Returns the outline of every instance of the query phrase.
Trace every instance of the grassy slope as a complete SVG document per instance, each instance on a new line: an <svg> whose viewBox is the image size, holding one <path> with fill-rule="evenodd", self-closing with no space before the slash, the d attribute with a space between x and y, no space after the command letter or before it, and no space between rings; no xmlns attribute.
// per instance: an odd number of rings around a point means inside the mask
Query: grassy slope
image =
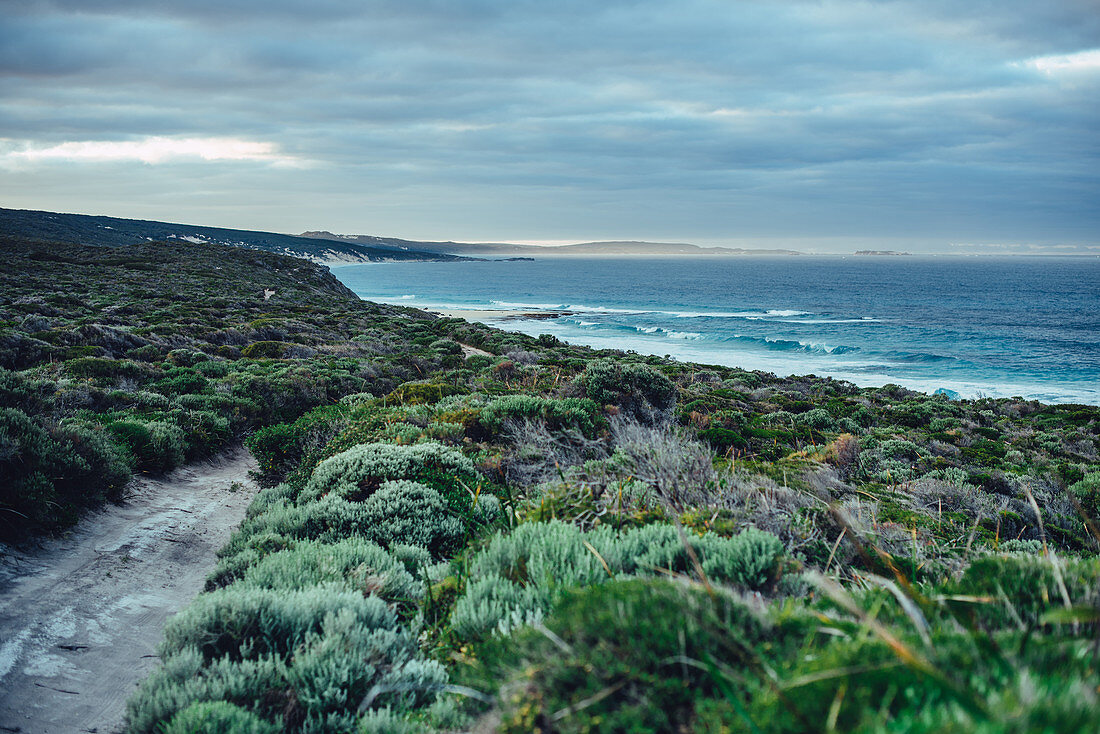
<svg viewBox="0 0 1100 734"><path fill-rule="evenodd" d="M149 680L130 708L132 730L207 728L338 731L463 726L488 711L513 731L698 730L702 731L1085 730L1097 722L1095 659L1086 652L1096 629L1096 544L1083 518L1098 509L1098 409L1007 400L953 402L895 388L862 389L830 379L793 378L588 350L358 300L322 269L289 258L212 246L136 247L123 252L7 241L0 285L0 390L0 462L7 533L60 526L120 487L86 488L98 460L119 480L124 470L159 471L247 434L267 484L196 606L169 627L165 669ZM490 704L432 692L446 679L487 693ZM761 593L752 611L722 588ZM515 622L540 618L554 634L535 633ZM464 358L460 342L492 353ZM225 698L231 705L186 707L192 702Z"/></svg>

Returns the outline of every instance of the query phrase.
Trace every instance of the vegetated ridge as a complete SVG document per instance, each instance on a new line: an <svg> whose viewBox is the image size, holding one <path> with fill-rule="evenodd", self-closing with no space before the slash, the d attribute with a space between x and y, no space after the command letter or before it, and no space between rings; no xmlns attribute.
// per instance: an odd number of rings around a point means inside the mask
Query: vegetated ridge
<svg viewBox="0 0 1100 734"><path fill-rule="evenodd" d="M304 258L321 263L352 263L398 261L448 261L465 259L444 253L420 251L415 248L384 248L344 241L320 244L316 239L282 234L110 217L0 208L0 233L45 241L76 243L84 245L119 247L154 241L173 243L177 241L206 242L264 251Z"/></svg>
<svg viewBox="0 0 1100 734"><path fill-rule="evenodd" d="M784 249L754 249L722 247L705 247L683 243L660 243L637 241L608 241L549 246L539 246L498 243L468 243L411 241L366 235L340 235L325 231L306 231L300 236L342 242L353 242L365 245L403 249L413 249L444 254L469 255L563 257L586 257L637 256L660 257L709 256L741 256L752 255L785 256L802 255L799 251Z"/></svg>
<svg viewBox="0 0 1100 734"><path fill-rule="evenodd" d="M159 473L243 436L257 461L260 490L195 602L167 624L158 667L128 703L129 732L697 731L764 732L1092 732L1100 726L1100 673L1094 649L1099 620L1100 408L1009 399L951 400L894 387L862 388L830 378L790 377L584 348L357 299L319 266L286 257L204 244L142 245L123 251L7 239L0 277L0 516L9 535L71 524L82 509L117 495L132 470Z"/></svg>

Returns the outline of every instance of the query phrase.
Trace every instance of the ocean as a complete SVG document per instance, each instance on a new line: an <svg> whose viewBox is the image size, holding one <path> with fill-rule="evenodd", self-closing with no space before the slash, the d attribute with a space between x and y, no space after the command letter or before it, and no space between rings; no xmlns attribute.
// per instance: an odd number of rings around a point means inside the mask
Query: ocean
<svg viewBox="0 0 1100 734"><path fill-rule="evenodd" d="M1048 402L1100 404L1100 258L807 256L679 259L557 259L439 263L382 263L333 267L333 274L364 299L424 308L486 310L486 324L533 335L549 333L567 342L776 373L828 375L868 387L892 383L924 392L946 391L954 397L1016 396ZM516 318L516 314L550 311L566 313L553 319Z"/></svg>

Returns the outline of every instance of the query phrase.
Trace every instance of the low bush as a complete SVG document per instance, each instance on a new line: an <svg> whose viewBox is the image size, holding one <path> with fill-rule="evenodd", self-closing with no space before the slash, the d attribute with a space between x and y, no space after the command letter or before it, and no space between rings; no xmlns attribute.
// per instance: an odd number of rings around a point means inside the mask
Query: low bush
<svg viewBox="0 0 1100 734"><path fill-rule="evenodd" d="M288 655L312 633L319 633L325 617L343 613L352 615L356 625L365 630L394 630L397 626L396 617L381 599L351 592L338 586L315 586L292 591L234 585L227 588L200 595L186 608L168 621L160 651L164 655L190 647L200 650L207 661L222 656L257 659L265 654Z"/></svg>
<svg viewBox="0 0 1100 734"><path fill-rule="evenodd" d="M284 356L286 349L291 345L278 341L259 341L249 344L241 349L241 357L251 359L278 359Z"/></svg>
<svg viewBox="0 0 1100 734"><path fill-rule="evenodd" d="M843 479L848 477L849 473L858 466L860 449L858 439L849 433L839 434L836 439L826 446L825 453L825 461L835 467L839 476Z"/></svg>
<svg viewBox="0 0 1100 734"><path fill-rule="evenodd" d="M720 663L741 670L753 660L752 650L764 637L765 625L741 603L724 592L709 594L699 586L656 579L633 579L567 592L544 623L546 631L520 630L509 637L488 642L479 649L480 665L466 674L479 688L502 691L500 702L501 732L528 732L543 729L548 722L554 722L553 732L648 732L689 730L700 702L722 697L721 680L708 669Z"/></svg>
<svg viewBox="0 0 1100 734"><path fill-rule="evenodd" d="M284 544L291 540L318 540L326 542L334 542L350 536L365 536L367 532L366 516L361 503L348 501L338 497L327 497L320 500L299 505L291 504L284 500L273 501L265 511L244 521L223 550L223 557L232 556L252 546L256 537L265 536L268 543L279 537Z"/></svg>
<svg viewBox="0 0 1100 734"><path fill-rule="evenodd" d="M282 731L282 722L271 723L240 707L224 701L209 701L193 704L176 714L163 730L164 734L196 734L200 732L217 732L221 734L277 734Z"/></svg>
<svg viewBox="0 0 1100 734"><path fill-rule="evenodd" d="M166 395L179 395L200 393L208 389L210 382L206 377L192 369L183 367L173 367L164 371L162 378L153 384L154 389Z"/></svg>
<svg viewBox="0 0 1100 734"><path fill-rule="evenodd" d="M645 423L663 422L670 418L674 409L677 395L676 387L666 375L644 364L633 363L604 359L590 363L578 379L588 398L601 405L613 404L619 406L623 414Z"/></svg>
<svg viewBox="0 0 1100 734"><path fill-rule="evenodd" d="M408 479L418 481L440 492L452 508L469 506L469 494L463 483L472 488L476 483L474 464L458 450L433 442L406 446L385 443L363 444L326 459L317 466L302 492L300 501L311 501L327 496L361 500L369 496L388 480Z"/></svg>
<svg viewBox="0 0 1100 734"><path fill-rule="evenodd" d="M467 391L453 385L437 382L412 382L403 384L386 396L386 401L390 404L403 405L418 405L435 403L449 396L461 394Z"/></svg>
<svg viewBox="0 0 1100 734"><path fill-rule="evenodd" d="M1065 601L1062 594L1063 584L1071 605L1095 605L1100 593L1100 559L1053 558L1035 552L1035 543L1018 546L1025 552L993 553L982 555L972 561L958 581L948 585L948 592L969 597L987 597L989 602L955 605L958 612L973 616L990 629L1010 628L1021 622L1028 625L1038 625L1047 611L1064 607ZM1006 544L1011 552L1014 546Z"/></svg>
<svg viewBox="0 0 1100 734"><path fill-rule="evenodd" d="M1100 517L1100 470L1085 475L1080 481L1076 482L1069 487L1070 492L1094 522Z"/></svg>
<svg viewBox="0 0 1100 734"><path fill-rule="evenodd" d="M152 473L164 473L183 464L188 450L187 436L182 429L175 425L161 421L143 421L136 418L109 423L106 429L119 438L130 450L137 460L138 469Z"/></svg>
<svg viewBox="0 0 1100 734"><path fill-rule="evenodd" d="M527 420L541 420L552 430L572 429L579 430L586 435L594 435L596 429L605 423L600 413L600 406L593 400L576 398L554 399L531 395L509 395L493 401L483 408L479 417L479 423L492 433L497 435L508 421Z"/></svg>
<svg viewBox="0 0 1100 734"><path fill-rule="evenodd" d="M300 488L288 483L282 483L271 487L266 487L255 494L246 511L245 518L250 519L256 518L272 507L293 504Z"/></svg>
<svg viewBox="0 0 1100 734"><path fill-rule="evenodd" d="M832 415L822 408L815 408L803 413L799 414L795 416L794 420L796 424L804 426L820 431L831 431L835 429L836 425L835 421Z"/></svg>
<svg viewBox="0 0 1100 734"><path fill-rule="evenodd" d="M144 373L146 368L136 362L93 357L83 357L66 361L64 365L65 372L75 377L107 379L122 377L138 377Z"/></svg>
<svg viewBox="0 0 1100 734"><path fill-rule="evenodd" d="M590 586L627 575L657 575L663 573L698 576L692 552L709 581L752 589L763 589L777 578L783 545L774 535L751 529L729 539L707 534L682 537L671 525L653 524L619 533L605 525L586 533L569 524L556 522L523 524L507 535L498 533L470 563L467 591L457 602L450 622L456 633L465 638L479 638L495 631L502 632L543 619L566 588Z"/></svg>
<svg viewBox="0 0 1100 734"><path fill-rule="evenodd" d="M126 352L126 356L131 359L146 362L153 362L160 361L163 356L162 348L152 344L149 344L131 349Z"/></svg>
<svg viewBox="0 0 1100 734"><path fill-rule="evenodd" d="M80 509L93 506L107 499L117 499L129 481L134 467L134 458L111 434L81 425L44 425L15 408L0 408L0 510L0 538L15 538L38 529L63 527L74 522Z"/></svg>
<svg viewBox="0 0 1100 734"><path fill-rule="evenodd" d="M387 602L408 609L424 594L423 584L409 573L404 564L392 556L376 543L362 538L349 538L335 543L299 542L292 548L272 553L250 565L240 576L239 585L278 590L301 590L320 584L336 584L364 595L375 595Z"/></svg>
<svg viewBox="0 0 1100 734"><path fill-rule="evenodd" d="M289 472L300 466L307 456L318 453L345 424L348 409L342 405L317 407L291 423L283 423L260 428L244 441L258 463L258 481L264 486L271 486L284 479Z"/></svg>
<svg viewBox="0 0 1100 734"><path fill-rule="evenodd" d="M452 515L439 492L417 482L404 480L384 482L381 487L362 502L364 528L371 539L387 548L399 544L424 547L437 558L442 558L458 550L465 535L463 523Z"/></svg>
<svg viewBox="0 0 1100 734"><path fill-rule="evenodd" d="M238 706L271 723L282 722L281 730L340 734L355 731L358 707L371 690L380 690L371 707L403 711L431 700L447 676L438 664L418 657L414 639L405 631L396 629L380 599L319 587L307 591L285 594L257 589L217 592L200 596L182 615L189 627L185 646L175 649L171 643L162 644L163 665L145 680L127 707L127 731L133 734L153 734L194 703L222 701ZM236 653L208 654L212 647L219 651L233 648L226 638L251 641L236 648ZM296 641L291 645L281 644L286 634ZM201 623L199 616L223 615ZM179 634L182 625L170 623L169 628ZM204 604L205 597L219 597Z"/></svg>
<svg viewBox="0 0 1100 734"><path fill-rule="evenodd" d="M212 454L229 442L233 435L233 430L229 419L211 410L188 410L177 418L180 427L184 432L188 443L186 458L191 460Z"/></svg>

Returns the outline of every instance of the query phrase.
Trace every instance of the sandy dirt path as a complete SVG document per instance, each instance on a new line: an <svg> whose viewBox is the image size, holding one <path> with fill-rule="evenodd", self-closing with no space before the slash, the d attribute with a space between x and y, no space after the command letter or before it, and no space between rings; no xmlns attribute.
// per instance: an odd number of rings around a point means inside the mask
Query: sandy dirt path
<svg viewBox="0 0 1100 734"><path fill-rule="evenodd" d="M113 733L121 728L126 698L158 662L154 654L165 620L188 603L202 588L205 577L215 567L215 553L239 523L256 488L246 473L256 465L246 450L236 450L210 462L190 465L159 479L138 479L128 500L86 516L74 530L33 550L0 550L0 732L52 733L69 732Z"/></svg>

